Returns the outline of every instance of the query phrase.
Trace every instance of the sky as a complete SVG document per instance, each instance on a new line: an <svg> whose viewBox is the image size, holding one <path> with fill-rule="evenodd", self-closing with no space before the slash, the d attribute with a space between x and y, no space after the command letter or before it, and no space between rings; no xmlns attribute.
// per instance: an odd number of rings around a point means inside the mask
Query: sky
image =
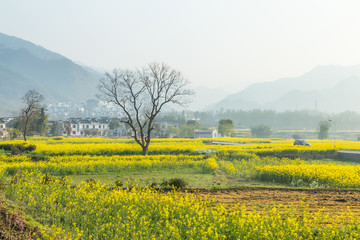
<svg viewBox="0 0 360 240"><path fill-rule="evenodd" d="M63 55L76 62L102 69L125 68L130 69L139 68L151 62L163 62L183 73L194 86L207 86L213 88L221 88L231 93L239 91L253 83L272 81L286 77L297 77L320 65L360 65L360 13L360 1L341 0L261 0L183 0L179 1L159 0L34 0L0 0L0 32L27 40Z"/></svg>

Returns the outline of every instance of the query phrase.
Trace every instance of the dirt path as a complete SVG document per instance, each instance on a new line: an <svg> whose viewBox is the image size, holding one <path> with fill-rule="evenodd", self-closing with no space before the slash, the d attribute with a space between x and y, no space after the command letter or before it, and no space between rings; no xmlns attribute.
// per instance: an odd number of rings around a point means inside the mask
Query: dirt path
<svg viewBox="0 0 360 240"><path fill-rule="evenodd" d="M348 206L354 214L360 216L360 191L352 190L328 190L296 189L268 188L245 188L241 189L211 190L199 190L199 193L206 196L210 199L230 206L238 204L244 204L249 207L257 206L258 207L277 205L281 204L284 205L292 205L296 207L300 207L302 203L309 206L308 208L311 212L315 212L325 207L325 212L338 215L346 211L347 211Z"/></svg>

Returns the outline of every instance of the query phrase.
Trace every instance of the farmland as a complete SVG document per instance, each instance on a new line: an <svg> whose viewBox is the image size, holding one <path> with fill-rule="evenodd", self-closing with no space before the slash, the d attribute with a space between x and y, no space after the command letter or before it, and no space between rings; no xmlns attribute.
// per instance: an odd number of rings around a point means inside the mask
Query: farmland
<svg viewBox="0 0 360 240"><path fill-rule="evenodd" d="M142 150L132 139L72 138L55 137L51 138L33 138L28 142L18 141L0 142L0 166L3 208L11 208L14 216L18 216L4 232L9 234L14 230L27 232L27 237L47 239L277 239L281 238L294 239L359 239L360 215L358 210L360 195L360 166L357 162L337 161L337 149L360 150L360 142L338 140L335 149L333 140L309 140L312 146L294 146L292 140L276 139L252 139L232 138L217 139L217 141L239 143L232 145L213 145L210 139L154 139L149 149L149 155L141 156ZM174 179L187 184L177 189Z"/></svg>

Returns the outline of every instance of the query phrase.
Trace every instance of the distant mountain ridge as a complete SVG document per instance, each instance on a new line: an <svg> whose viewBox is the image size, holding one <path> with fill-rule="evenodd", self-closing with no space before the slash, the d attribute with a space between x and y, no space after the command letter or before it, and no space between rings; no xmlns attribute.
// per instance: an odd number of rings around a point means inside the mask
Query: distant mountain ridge
<svg viewBox="0 0 360 240"><path fill-rule="evenodd" d="M325 66L319 66L301 76L293 78L285 78L272 82L257 83L253 84L241 91L230 95L215 104L210 105L206 107L207 110L214 109L214 110L223 109L237 109L248 110L256 108L263 109L269 109L279 111L308 109L332 112L339 112L351 110L360 112L360 94L357 93L360 86L360 65L352 66L346 66L329 65Z"/></svg>
<svg viewBox="0 0 360 240"><path fill-rule="evenodd" d="M221 89L213 89L203 86L195 87L196 94L193 101L187 108L196 111L203 110L238 109L244 110L261 109L268 109L280 111L306 109L333 112L341 112L347 110L360 111L360 95L358 91L360 84L360 65L349 66L326 65L328 66L319 66L301 76L292 78L284 78L271 82L255 83L241 91L229 95ZM93 98L97 92L97 81L104 75L91 68L82 66L59 54L25 40L0 33L0 116L12 115L17 114L21 106L21 98L29 89L35 89L45 96L47 103L62 102L78 102Z"/></svg>
<svg viewBox="0 0 360 240"><path fill-rule="evenodd" d="M41 59L51 60L65 58L65 57L59 54L46 49L40 46L34 44L29 41L24 40L16 37L6 35L2 33L0 33L0 46L11 49L25 49L27 50L37 57Z"/></svg>
<svg viewBox="0 0 360 240"><path fill-rule="evenodd" d="M21 98L29 89L35 89L45 96L47 102L68 101L77 102L92 98L96 93L96 87L98 79L103 75L95 71L91 71L75 63L69 59L57 53L48 50L42 47L25 40L0 33L0 103L3 107L0 108L0 115L6 115L18 112L21 104Z"/></svg>

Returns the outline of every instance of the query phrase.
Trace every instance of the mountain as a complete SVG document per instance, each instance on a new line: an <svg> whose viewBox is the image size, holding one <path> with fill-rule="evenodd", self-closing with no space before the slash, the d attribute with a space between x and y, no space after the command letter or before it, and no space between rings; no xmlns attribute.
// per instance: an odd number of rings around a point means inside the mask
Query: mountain
<svg viewBox="0 0 360 240"><path fill-rule="evenodd" d="M360 100L360 95L356 93L360 86L360 65L352 66L344 66L329 65L317 67L301 76L293 78L285 78L272 82L256 83L239 92L228 96L215 104L208 106L207 109L240 109L247 110L256 108L263 109L270 109L279 111L309 109L316 109L321 111L338 112L349 110L360 111L360 106L357 104Z"/></svg>
<svg viewBox="0 0 360 240"><path fill-rule="evenodd" d="M283 111L296 108L307 109L313 109L318 108L323 111L330 112L342 112L346 110L351 110L360 112L360 107L359 103L360 99L358 92L360 88L360 77L356 76L352 76L341 81L333 87L327 89L308 91L303 91L295 90L288 93L284 95L277 100L263 105L264 108L274 108L275 105L278 111Z"/></svg>
<svg viewBox="0 0 360 240"><path fill-rule="evenodd" d="M203 110L204 107L210 104L213 104L219 101L228 95L229 93L222 89L216 88L211 88L204 86L198 86L196 87L192 87L192 88L195 92L195 97L194 95L193 100L189 106L189 109L195 111Z"/></svg>
<svg viewBox="0 0 360 240"><path fill-rule="evenodd" d="M14 114L18 112L21 106L21 98L27 90L34 89L44 95L47 103L63 101L67 101L78 102L93 98L96 93L96 87L98 79L103 75L93 70L90 70L75 63L68 58L27 41L0 33L0 105L5 106L0 109L0 115L5 115Z"/></svg>

